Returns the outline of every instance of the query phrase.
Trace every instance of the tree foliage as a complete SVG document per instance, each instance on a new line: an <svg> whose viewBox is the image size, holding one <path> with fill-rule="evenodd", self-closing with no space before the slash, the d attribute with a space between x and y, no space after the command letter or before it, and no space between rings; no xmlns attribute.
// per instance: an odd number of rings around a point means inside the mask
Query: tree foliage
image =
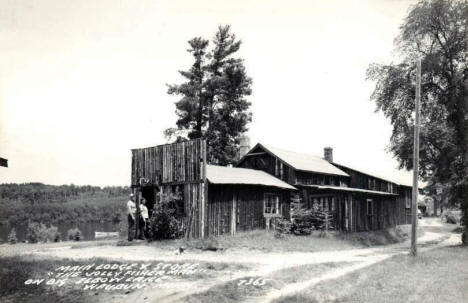
<svg viewBox="0 0 468 303"><path fill-rule="evenodd" d="M26 183L22 184L0 184L0 224L8 223L14 225L30 221L40 222L46 224L56 224L64 222L90 222L109 221L118 222L122 220L126 211L126 203L130 189L127 187L106 187L63 185L58 186L39 183Z"/></svg>
<svg viewBox="0 0 468 303"><path fill-rule="evenodd" d="M239 143L238 138L242 132L247 131L247 124L251 121L250 104L245 98L251 94L252 79L247 75L242 59L234 57L242 44L230 30L230 26L220 26L212 42L213 48L209 49L209 40L198 37L190 39L188 52L194 57L194 63L188 71L179 71L185 79L185 83L168 85L168 94L181 96L180 100L175 103L177 117L176 128L165 129L165 136L169 138L177 137L178 141L203 137L207 140L208 148L208 162L225 165L234 162L237 152Z"/></svg>
<svg viewBox="0 0 468 303"><path fill-rule="evenodd" d="M413 127L414 123L415 75L416 59L422 58L421 95L420 163L420 176L431 185L438 183L449 186L450 201L465 208L467 203L468 175L468 99L467 95L468 87L468 28L468 1L430 0L432 1L421 1L414 5L400 27L400 33L395 42L399 61L391 64L371 64L367 71L367 78L374 81L376 85L371 98L377 105L377 111L382 111L392 124L393 128L389 149L395 156L402 168L412 169Z"/></svg>
<svg viewBox="0 0 468 303"><path fill-rule="evenodd" d="M181 199L180 195L174 194L164 194L159 196L159 203L155 203L153 210L153 214L149 221L149 225L148 229L149 239L153 240L174 239L182 237L184 233L182 222L182 218L177 216L176 205Z"/></svg>

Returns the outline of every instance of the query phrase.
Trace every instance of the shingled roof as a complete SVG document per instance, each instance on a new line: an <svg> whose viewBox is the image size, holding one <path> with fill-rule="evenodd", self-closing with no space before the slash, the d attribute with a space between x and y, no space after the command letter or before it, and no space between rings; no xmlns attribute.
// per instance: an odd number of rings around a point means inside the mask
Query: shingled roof
<svg viewBox="0 0 468 303"><path fill-rule="evenodd" d="M255 185L267 186L288 189L296 190L296 188L269 174L260 170L248 169L244 168L222 167L224 166L206 165L207 174L207 178L210 183L215 184L232 184Z"/></svg>
<svg viewBox="0 0 468 303"><path fill-rule="evenodd" d="M350 176L338 168L327 161L320 157L309 154L298 153L284 150L261 144L257 144L272 154L273 154L292 167L298 170L315 172L341 176Z"/></svg>
<svg viewBox="0 0 468 303"><path fill-rule="evenodd" d="M396 180L396 179L385 176L384 176L371 172L361 169L362 168L351 167L348 165L344 165L340 163L332 162L333 164L356 171L363 174L376 178L389 182L402 186L411 187L413 186L412 181L400 180ZM422 189L425 185L422 181L418 181L418 187Z"/></svg>

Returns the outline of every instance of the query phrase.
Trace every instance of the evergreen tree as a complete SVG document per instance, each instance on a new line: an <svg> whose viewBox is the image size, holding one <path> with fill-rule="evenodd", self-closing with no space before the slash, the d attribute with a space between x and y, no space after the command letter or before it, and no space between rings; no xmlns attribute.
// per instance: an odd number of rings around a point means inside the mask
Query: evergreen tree
<svg viewBox="0 0 468 303"><path fill-rule="evenodd" d="M247 75L242 59L233 57L242 44L230 30L230 26L220 26L212 42L214 47L208 51L209 41L199 37L193 39L188 42L191 47L187 50L194 56L194 63L188 71L180 71L181 75L187 80L181 84L169 85L168 93L172 95L180 95L181 99L175 103L177 117L176 128L166 129L164 133L167 138L174 138L178 141L203 137L207 140L208 148L208 162L224 165L229 164L235 161L239 143L238 139L241 134L247 130L247 124L251 121L250 104L245 98L251 94L252 80Z"/></svg>

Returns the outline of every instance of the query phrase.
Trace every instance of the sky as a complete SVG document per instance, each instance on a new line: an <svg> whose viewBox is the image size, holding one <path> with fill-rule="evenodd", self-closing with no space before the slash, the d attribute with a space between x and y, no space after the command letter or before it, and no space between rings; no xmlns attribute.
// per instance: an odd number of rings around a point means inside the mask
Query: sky
<svg viewBox="0 0 468 303"><path fill-rule="evenodd" d="M8 158L9 168L0 167L0 183L23 182L41 182L49 184L105 185L130 185L131 149L167 143L162 130L174 126L176 119L174 103L178 98L167 94L167 84L179 83L183 80L177 71L188 69L193 61L187 50L189 39L200 36L211 40L219 25L229 24L242 43L238 56L244 59L248 75L253 78L253 93L249 98L253 119L248 132L252 145L259 142L289 150L322 156L324 146L333 146L334 160L403 182L411 180L410 172L397 170L398 163L387 151L392 128L388 120L380 113L375 113L375 104L369 99L375 84L366 80L365 73L370 63L389 63L396 60L393 41L413 1L398 0L256 1L151 1L147 0L131 1L109 0L92 1L58 0L0 0L0 157Z"/></svg>

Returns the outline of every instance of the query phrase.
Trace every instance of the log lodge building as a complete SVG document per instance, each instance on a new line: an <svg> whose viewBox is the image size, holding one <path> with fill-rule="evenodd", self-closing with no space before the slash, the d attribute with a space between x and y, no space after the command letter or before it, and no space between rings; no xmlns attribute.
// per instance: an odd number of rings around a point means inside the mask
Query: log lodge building
<svg viewBox="0 0 468 303"><path fill-rule="evenodd" d="M412 187L334 162L331 147L324 148L324 158L287 151L264 145L259 143L250 149L247 136L241 139L240 158L235 167L225 167L208 164L206 160L206 141L201 139L132 150L132 165L131 186L137 197L145 197L149 210L158 200L158 193L179 193L182 198L178 212L183 223L190 231L192 237L206 237L211 235L234 234L238 231L268 228L272 217L283 217L290 220L290 203L292 197L299 198L305 207L327 210L333 214L335 229L348 232L377 230L411 223L411 195Z"/></svg>

